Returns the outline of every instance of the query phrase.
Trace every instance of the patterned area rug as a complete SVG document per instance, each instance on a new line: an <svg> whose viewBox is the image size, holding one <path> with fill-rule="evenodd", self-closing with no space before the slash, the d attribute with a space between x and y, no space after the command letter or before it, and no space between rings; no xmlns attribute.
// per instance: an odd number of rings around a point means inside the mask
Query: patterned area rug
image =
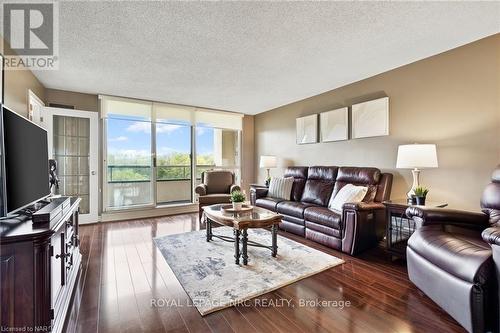
<svg viewBox="0 0 500 333"><path fill-rule="evenodd" d="M277 289L340 264L345 261L278 235L278 256L273 258L269 249L248 246L249 261L247 266L234 264L234 243L226 242L216 238L210 242L206 242L205 230L158 237L154 241L184 289L202 316L210 313L242 302ZM265 244L271 244L271 232L261 229L249 229L248 234L250 240ZM232 236L232 229L225 227L213 228L214 234Z"/></svg>

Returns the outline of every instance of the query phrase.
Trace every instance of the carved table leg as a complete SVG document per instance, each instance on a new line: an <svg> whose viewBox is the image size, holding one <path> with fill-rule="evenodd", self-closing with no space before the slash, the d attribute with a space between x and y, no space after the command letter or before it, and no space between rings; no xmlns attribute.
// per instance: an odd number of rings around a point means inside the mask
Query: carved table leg
<svg viewBox="0 0 500 333"><path fill-rule="evenodd" d="M206 238L207 242L211 241L212 239L212 229L211 220L207 217L205 217L206 227Z"/></svg>
<svg viewBox="0 0 500 333"><path fill-rule="evenodd" d="M271 226L272 234L272 256L275 257L276 257L278 248L277 243L277 238L278 226L279 225L275 224Z"/></svg>
<svg viewBox="0 0 500 333"><path fill-rule="evenodd" d="M235 260L235 264L239 265L240 252L239 249L240 231L236 229L234 229L234 233L235 239L234 237L235 251L235 255L234 253Z"/></svg>
<svg viewBox="0 0 500 333"><path fill-rule="evenodd" d="M242 252L243 264L246 265L248 264L247 245L248 240L247 229L243 229L242 232Z"/></svg>

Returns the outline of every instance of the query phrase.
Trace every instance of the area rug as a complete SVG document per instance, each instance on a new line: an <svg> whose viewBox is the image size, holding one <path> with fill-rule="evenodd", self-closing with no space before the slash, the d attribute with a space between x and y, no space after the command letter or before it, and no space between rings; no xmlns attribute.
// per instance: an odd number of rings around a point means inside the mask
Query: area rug
<svg viewBox="0 0 500 333"><path fill-rule="evenodd" d="M204 230L158 237L154 241L184 289L202 316L230 306L241 303L343 263L345 261L278 235L278 254L276 258L272 258L270 250L262 248L248 246L248 253L249 261L247 266L234 264L234 243L226 242L216 238L210 242L206 242L206 234ZM261 229L248 229L249 240L269 245L271 241L271 232ZM215 234L219 235L232 236L232 229L225 227L213 228Z"/></svg>

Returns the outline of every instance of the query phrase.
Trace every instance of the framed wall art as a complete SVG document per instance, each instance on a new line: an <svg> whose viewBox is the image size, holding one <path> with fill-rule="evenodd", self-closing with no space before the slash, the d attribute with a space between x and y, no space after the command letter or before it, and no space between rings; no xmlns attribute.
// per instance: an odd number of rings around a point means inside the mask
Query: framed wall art
<svg viewBox="0 0 500 333"><path fill-rule="evenodd" d="M347 107L337 109L321 113L320 114L320 142L326 142L348 140L349 130L348 111Z"/></svg>
<svg viewBox="0 0 500 333"><path fill-rule="evenodd" d="M386 97L374 100L352 105L352 139L389 135L389 97Z"/></svg>
<svg viewBox="0 0 500 333"><path fill-rule="evenodd" d="M314 143L318 142L318 114L302 117L296 119L296 144L303 144Z"/></svg>

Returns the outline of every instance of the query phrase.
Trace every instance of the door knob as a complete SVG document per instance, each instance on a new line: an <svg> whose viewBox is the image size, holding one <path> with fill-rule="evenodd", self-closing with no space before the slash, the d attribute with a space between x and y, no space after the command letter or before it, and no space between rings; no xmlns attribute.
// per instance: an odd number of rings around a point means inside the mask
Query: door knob
<svg viewBox="0 0 500 333"><path fill-rule="evenodd" d="M96 175L96 172L95 171L91 171L91 175Z"/></svg>

